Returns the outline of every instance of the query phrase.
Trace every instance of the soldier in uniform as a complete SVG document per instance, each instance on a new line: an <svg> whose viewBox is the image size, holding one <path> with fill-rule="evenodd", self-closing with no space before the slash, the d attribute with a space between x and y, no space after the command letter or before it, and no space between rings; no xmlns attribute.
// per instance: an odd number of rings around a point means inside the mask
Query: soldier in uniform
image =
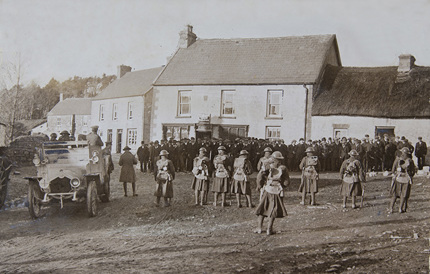
<svg viewBox="0 0 430 274"><path fill-rule="evenodd" d="M306 148L307 155L302 160L299 166L300 170L302 170L302 177L300 186L298 191L302 193L302 200L300 204L305 205L306 194L309 193L311 194L311 205L316 205L315 199L315 195L318 191L318 187L319 173L321 166L318 157L314 155L315 151L313 147Z"/></svg>
<svg viewBox="0 0 430 274"><path fill-rule="evenodd" d="M167 157L169 154L167 150L161 150L159 155L160 159L156 162L156 166L155 179L157 184L156 186L156 190L154 194L156 198L155 204L158 208L161 197L165 198L164 199L164 206L166 207L170 206L170 201L173 196L173 185L172 183L175 178L175 168L171 160L170 161Z"/></svg>
<svg viewBox="0 0 430 274"><path fill-rule="evenodd" d="M119 163L121 167L120 177L119 181L124 183L123 184L124 192L124 196L127 197L127 183L131 183L132 185L133 196L137 196L136 189L136 175L133 166L137 164L137 161L133 154L130 152L131 148L127 146L123 149L124 153L120 156Z"/></svg>
<svg viewBox="0 0 430 274"><path fill-rule="evenodd" d="M421 170L422 170L424 165L425 165L425 158L427 154L427 147L426 143L422 141L422 137L418 137L418 141L415 146L415 156L417 157L418 169Z"/></svg>
<svg viewBox="0 0 430 274"><path fill-rule="evenodd" d="M58 139L58 141L70 141L71 139L70 140L70 135L68 131L65 130L61 132L60 135L61 135Z"/></svg>
<svg viewBox="0 0 430 274"><path fill-rule="evenodd" d="M260 201L261 199L264 191L263 187L267 180L267 177L269 173L269 169L270 167L272 150L269 146L264 149L264 156L259 159L257 166L258 173L257 176L257 189L260 193Z"/></svg>
<svg viewBox="0 0 430 274"><path fill-rule="evenodd" d="M104 144L100 137L97 133L99 127L96 125L95 125L91 127L92 131L92 132L87 135L87 140L91 150L91 146L92 147L96 148L97 146L100 150Z"/></svg>
<svg viewBox="0 0 430 274"><path fill-rule="evenodd" d="M214 167L215 168L213 184L211 189L214 194L214 201L213 205L217 207L217 199L219 194L221 194L221 206L223 207L226 205L225 200L226 193L230 192L230 180L231 168L230 159L226 153L226 149L223 145L218 148L218 155L216 155L213 161Z"/></svg>
<svg viewBox="0 0 430 274"><path fill-rule="evenodd" d="M102 157L101 156L102 152L101 148L104 144L100 137L97 133L98 129L98 125L97 127L96 125L91 127L92 128L92 132L87 135L86 137L89 147L89 156L91 160L94 156ZM95 170L101 170L105 169L104 163L104 159L103 161L99 161L94 163L89 168L96 167L98 168Z"/></svg>
<svg viewBox="0 0 430 274"><path fill-rule="evenodd" d="M245 150L241 150L238 158L234 159L233 170L233 175L231 187L231 193L236 193L237 205L240 209L242 207L241 202L241 194L246 196L247 205L250 207L254 207L251 201L251 188L249 179L249 175L252 174L252 165L248 158L249 153Z"/></svg>
<svg viewBox="0 0 430 274"><path fill-rule="evenodd" d="M356 208L356 196L362 196L363 190L361 183L366 181L366 176L362 167L361 162L357 158L359 155L356 150L351 150L349 153L350 157L343 162L340 171L340 175L342 180L341 189L341 194L343 197L343 203L342 207L346 208L347 197L353 198L351 204L353 209Z"/></svg>
<svg viewBox="0 0 430 274"><path fill-rule="evenodd" d="M105 148L102 150L102 154L105 160L105 168L107 176L111 177L110 176L110 175L114 169L114 166L111 155L112 142L107 140Z"/></svg>
<svg viewBox="0 0 430 274"><path fill-rule="evenodd" d="M407 203L410 195L411 187L413 181L412 179L415 174L415 165L411 157L410 150L406 147L401 148L401 156L395 159L392 170L393 176L391 188L390 193L392 197L390 204L390 213L393 213L394 205L397 198L400 198L399 213L406 212L407 208Z"/></svg>
<svg viewBox="0 0 430 274"><path fill-rule="evenodd" d="M50 141L57 141L57 134L55 133L51 133L50 136Z"/></svg>
<svg viewBox="0 0 430 274"><path fill-rule="evenodd" d="M210 164L210 159L206 156L207 150L203 147L199 149L199 155L194 159L193 164L193 168L192 172L194 176L192 183L192 188L195 192L195 205L207 205L207 197L209 189Z"/></svg>
<svg viewBox="0 0 430 274"><path fill-rule="evenodd" d="M283 202L283 196L285 188L290 184L290 178L286 166L281 164L281 161L285 159L279 151L275 151L272 155L272 161L270 165L269 174L264 188L265 190L262 198L256 210L256 215L258 215L258 226L254 233L261 233L264 219L265 217L269 218L267 229L267 235L271 235L274 234L273 225L276 218L281 218L288 215Z"/></svg>

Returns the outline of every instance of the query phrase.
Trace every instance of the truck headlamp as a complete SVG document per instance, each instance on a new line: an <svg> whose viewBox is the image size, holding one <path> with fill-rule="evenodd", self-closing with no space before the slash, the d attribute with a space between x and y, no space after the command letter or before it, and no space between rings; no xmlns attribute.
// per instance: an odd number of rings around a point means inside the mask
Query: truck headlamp
<svg viewBox="0 0 430 274"><path fill-rule="evenodd" d="M75 188L79 187L80 185L80 180L77 178L72 178L70 182L71 186Z"/></svg>

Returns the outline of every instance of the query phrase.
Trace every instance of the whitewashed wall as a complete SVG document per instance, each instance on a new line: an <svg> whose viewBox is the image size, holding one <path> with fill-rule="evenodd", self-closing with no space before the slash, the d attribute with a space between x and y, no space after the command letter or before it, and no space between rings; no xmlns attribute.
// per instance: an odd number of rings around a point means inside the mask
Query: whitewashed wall
<svg viewBox="0 0 430 274"><path fill-rule="evenodd" d="M345 124L349 125L348 132L348 136L351 137L363 138L366 133L373 138L375 134L376 127L387 126L395 128L394 132L396 136L404 136L414 144L417 142L417 137L421 136L426 143L430 143L430 119L393 119L379 118L363 117L341 116L312 116L312 139L319 139L323 137L333 137L333 124Z"/></svg>
<svg viewBox="0 0 430 274"><path fill-rule="evenodd" d="M45 134L49 135L52 133L56 133L59 138L59 133L66 130L70 133L72 128L72 115L57 115L59 116L47 115L47 128ZM75 115L75 126L76 124L75 137L76 137L80 134L87 134L92 130L90 129L91 123L91 115ZM58 119L60 119L60 124L58 124Z"/></svg>
<svg viewBox="0 0 430 274"><path fill-rule="evenodd" d="M117 141L117 130L122 129L123 130L121 146L123 149L127 144L127 129L136 128L137 130L137 141L135 146L130 145L132 152L136 151L142 140L143 136L143 112L144 100L143 96L137 96L133 97L117 98L112 99L96 100L92 101L91 115L92 119L92 125L99 125L99 133L104 143L107 139L107 130L112 128L112 152L115 152ZM133 102L133 120L128 120L128 106L129 102ZM113 104L118 103L118 119L113 121ZM104 106L104 115L105 113L104 121L100 121L99 113L102 103Z"/></svg>
<svg viewBox="0 0 430 274"><path fill-rule="evenodd" d="M211 114L211 124L236 125L249 125L248 137L265 138L266 131L266 126L281 126L281 137L287 142L304 136L304 131L306 91L301 85L272 85L252 86L248 85L234 86L158 86L154 87L153 108L151 130L151 140L158 140L162 139L162 124L170 123L171 124L180 123L189 124L198 122L199 114ZM267 98L267 91L270 90L284 90L282 109L283 119L272 119L266 118ZM235 106L235 118L224 118L220 117L221 111L221 90L235 90L234 104ZM181 118L177 117L178 102L178 92L181 90L191 90L191 118Z"/></svg>

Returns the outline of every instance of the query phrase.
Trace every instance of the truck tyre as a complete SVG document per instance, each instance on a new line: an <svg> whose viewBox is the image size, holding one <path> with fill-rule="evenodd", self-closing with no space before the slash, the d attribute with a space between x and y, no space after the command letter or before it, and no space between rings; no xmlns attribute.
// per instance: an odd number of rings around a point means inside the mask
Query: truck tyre
<svg viewBox="0 0 430 274"><path fill-rule="evenodd" d="M42 206L41 202L42 198L42 194L40 190L39 185L35 182L29 182L28 197L28 201L29 205L28 207L30 216L34 219L36 219L42 216L42 212L41 208Z"/></svg>
<svg viewBox="0 0 430 274"><path fill-rule="evenodd" d="M96 183L95 181L91 181L88 183L87 190L87 202L86 200L87 205L87 209L89 217L93 217L97 215L97 190Z"/></svg>

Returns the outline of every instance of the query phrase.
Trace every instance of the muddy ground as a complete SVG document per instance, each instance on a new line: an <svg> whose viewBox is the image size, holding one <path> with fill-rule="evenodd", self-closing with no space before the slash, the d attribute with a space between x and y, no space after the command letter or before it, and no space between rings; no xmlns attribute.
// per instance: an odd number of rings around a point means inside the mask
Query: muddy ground
<svg viewBox="0 0 430 274"><path fill-rule="evenodd" d="M289 216L275 221L275 235L253 234L257 219L253 208L237 208L233 198L232 205L224 208L211 206L194 206L193 192L190 188L191 174L179 173L174 183L175 196L170 207L154 207L153 202L154 176L137 172L138 182L138 197L123 197L122 184L118 183L119 168L116 164L111 183L111 202L99 205L99 216L88 219L84 203L68 203L62 210L57 203L47 209L45 217L32 221L25 206L27 184L23 177L36 174L33 167L18 168L19 174L11 176L7 207L0 212L0 272L101 273L156 273L327 273L429 273L429 232L428 225L430 214L430 181L424 177L416 177L414 183L407 213L388 214L390 178L380 175L368 179L363 209L341 209L340 182L336 173L322 173L316 207L299 205L300 196L297 192L299 184L299 173L291 173L292 181L286 195L285 203ZM253 202L258 204L258 193L253 191ZM213 199L212 194L209 199L209 205Z"/></svg>

